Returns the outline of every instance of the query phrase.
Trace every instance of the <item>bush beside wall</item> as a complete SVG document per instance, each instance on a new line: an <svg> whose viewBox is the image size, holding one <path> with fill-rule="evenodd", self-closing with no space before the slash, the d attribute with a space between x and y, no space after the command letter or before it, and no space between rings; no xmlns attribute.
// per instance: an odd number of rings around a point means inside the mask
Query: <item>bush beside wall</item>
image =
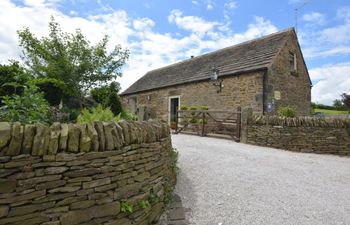
<svg viewBox="0 0 350 225"><path fill-rule="evenodd" d="M42 125L27 125L0 123L0 146L1 150L0 163L0 224L41 224L45 225L104 224L108 225L117 224L150 224L158 219L163 211L164 199L170 187L174 187L176 176L171 167L171 153L172 149L169 129L167 125L155 121L147 122L122 122L116 123L96 123L87 125L61 124L54 124L50 128ZM121 212L124 204L133 205L133 212ZM149 206L143 208L141 203L150 202Z"/></svg>

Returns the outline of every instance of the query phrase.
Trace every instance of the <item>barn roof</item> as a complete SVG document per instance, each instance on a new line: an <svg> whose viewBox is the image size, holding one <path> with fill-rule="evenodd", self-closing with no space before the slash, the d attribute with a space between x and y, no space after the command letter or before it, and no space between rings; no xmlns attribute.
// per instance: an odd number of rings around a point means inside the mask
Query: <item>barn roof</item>
<svg viewBox="0 0 350 225"><path fill-rule="evenodd" d="M294 29L291 28L286 30L271 34L263 37L225 48L196 57L192 58L167 66L147 72L147 73L128 88L120 95L128 95L150 90L187 83L195 82L210 79L211 72L213 66L217 67L220 71L220 76L232 75L256 70L265 69L270 65L275 57L290 35L295 34Z"/></svg>

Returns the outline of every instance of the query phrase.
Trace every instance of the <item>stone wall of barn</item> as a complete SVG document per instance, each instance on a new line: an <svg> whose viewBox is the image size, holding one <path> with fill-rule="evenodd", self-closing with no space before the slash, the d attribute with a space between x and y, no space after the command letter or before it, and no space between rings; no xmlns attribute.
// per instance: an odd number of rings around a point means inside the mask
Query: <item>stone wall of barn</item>
<svg viewBox="0 0 350 225"><path fill-rule="evenodd" d="M272 112L267 114L275 114L280 107L291 106L295 107L298 116L310 115L311 111L311 86L308 73L307 68L303 60L303 56L295 36L293 34L286 43L273 62L265 80L265 111L267 111L268 105L272 106ZM289 52L295 53L297 61L297 72L293 75L290 70Z"/></svg>
<svg viewBox="0 0 350 225"><path fill-rule="evenodd" d="M0 224L35 224L50 225L99 224L112 225L150 224L158 219L163 210L164 202L169 196L175 182L175 174L172 168L171 153L172 149L169 129L167 124L152 121L148 122L139 122L97 123L85 125L65 124L56 123L49 127L40 124L23 126L19 124L0 123Z"/></svg>
<svg viewBox="0 0 350 225"><path fill-rule="evenodd" d="M147 118L157 118L168 122L169 97L180 96L180 104L183 105L207 106L213 110L236 110L238 106L245 107L251 107L254 113L258 114L263 112L263 74L260 72L252 72L239 75L224 77L223 80L223 87L222 92L217 93L217 88L213 85L212 81L205 81L194 83L180 85L156 90L143 92L132 96L122 96L123 105L126 109L131 110L130 105L131 98L136 98L137 106L139 110L146 107L146 110L142 110L142 114L147 113Z"/></svg>

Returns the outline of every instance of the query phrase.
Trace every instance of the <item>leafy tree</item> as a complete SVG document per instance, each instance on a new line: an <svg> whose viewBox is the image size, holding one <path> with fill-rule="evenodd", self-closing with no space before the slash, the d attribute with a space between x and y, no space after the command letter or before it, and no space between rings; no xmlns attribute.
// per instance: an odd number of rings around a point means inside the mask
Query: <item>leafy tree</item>
<svg viewBox="0 0 350 225"><path fill-rule="evenodd" d="M38 88L34 85L31 85L24 87L24 92L20 95L15 95L7 96L3 97L4 106L0 107L0 118L2 121L17 122L25 123L25 124L29 123L33 123L40 122L45 123L49 122L50 118L49 111L49 106L47 102L44 98L42 93L38 92Z"/></svg>
<svg viewBox="0 0 350 225"><path fill-rule="evenodd" d="M18 62L14 61L13 61L8 65L1 65L0 63L0 97L3 97L8 95L17 94L21 94L23 91L25 85L32 77L27 73L25 71L19 64Z"/></svg>
<svg viewBox="0 0 350 225"><path fill-rule="evenodd" d="M337 99L333 101L333 106L338 110L342 109L343 107L342 101L338 99Z"/></svg>
<svg viewBox="0 0 350 225"><path fill-rule="evenodd" d="M344 93L341 95L342 99L341 100L343 104L346 109L350 110L350 94Z"/></svg>
<svg viewBox="0 0 350 225"><path fill-rule="evenodd" d="M53 78L49 78L45 77L46 78L40 78L30 81L30 83L36 85L44 94L45 99L48 101L51 106L58 106L60 103L62 99L63 95L63 93L66 89L67 88L64 82Z"/></svg>
<svg viewBox="0 0 350 225"><path fill-rule="evenodd" d="M122 106L118 93L120 89L120 87L119 83L115 82L111 82L109 85L105 85L98 88L95 88L90 91L92 98L98 103L99 103L105 108L109 107L114 114L115 115L116 115L120 114L123 110L122 111Z"/></svg>
<svg viewBox="0 0 350 225"><path fill-rule="evenodd" d="M59 25L52 16L49 26L49 36L39 39L27 28L18 31L20 45L23 49L24 59L31 73L39 78L46 77L52 78L63 81L69 88L65 94L69 96L83 97L87 92L91 88L98 85L103 84L121 75L121 68L125 63L129 54L128 50L122 49L120 45L115 46L112 52L108 53L107 48L109 37L105 35L102 40L95 45L91 45L78 28L74 34L66 33L62 31Z"/></svg>

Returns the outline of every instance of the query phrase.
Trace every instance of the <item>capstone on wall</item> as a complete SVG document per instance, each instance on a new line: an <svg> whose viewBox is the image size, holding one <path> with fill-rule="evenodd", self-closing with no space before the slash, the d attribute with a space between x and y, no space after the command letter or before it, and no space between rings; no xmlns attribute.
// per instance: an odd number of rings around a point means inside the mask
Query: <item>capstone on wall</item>
<svg viewBox="0 0 350 225"><path fill-rule="evenodd" d="M247 121L241 125L245 128L241 130L244 132L242 142L250 144L272 147L298 152L313 153L326 154L345 155L350 156L350 119L338 119L330 118L324 119L308 117L290 118L286 118L262 116L248 117Z"/></svg>
<svg viewBox="0 0 350 225"><path fill-rule="evenodd" d="M169 87L156 90L143 92L133 95L122 96L123 106L129 110L131 110L130 106L131 98L136 98L137 106L139 113L142 108L146 107L148 115L146 117L161 119L168 122L169 108L169 97L180 96L180 105L209 106L209 109L216 110L235 110L239 107L249 107L253 108L253 112L258 114L263 112L263 72L251 72L233 76L223 77L223 84L224 86L221 93L217 93L217 87L215 87L211 81L205 81Z"/></svg>
<svg viewBox="0 0 350 225"><path fill-rule="evenodd" d="M164 199L172 188L175 181L175 175L171 165L170 155L172 150L169 129L167 125L155 121L145 122L123 122L116 123L95 123L86 125L64 124L55 124L50 127L42 125L30 125L22 126L18 124L0 123L0 198L0 224L22 224L63 225L86 224L122 225L141 224L146 225L155 222L163 211ZM133 206L133 212L122 212L124 202ZM144 208L140 202L147 201L151 204Z"/></svg>

